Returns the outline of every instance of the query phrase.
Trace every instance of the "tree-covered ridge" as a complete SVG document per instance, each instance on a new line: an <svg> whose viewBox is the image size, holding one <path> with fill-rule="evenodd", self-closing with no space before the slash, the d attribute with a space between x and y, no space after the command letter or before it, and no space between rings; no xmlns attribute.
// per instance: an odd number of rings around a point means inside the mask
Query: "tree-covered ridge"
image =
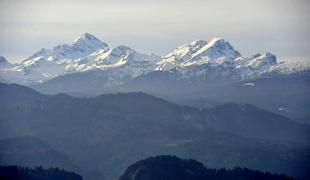
<svg viewBox="0 0 310 180"><path fill-rule="evenodd" d="M0 179L3 180L82 180L83 178L79 175L73 172L69 172L58 168L54 168L45 169L41 167L32 168L16 166L0 166Z"/></svg>
<svg viewBox="0 0 310 180"><path fill-rule="evenodd" d="M189 159L190 160L181 159L175 156L164 155L164 156L149 157L149 158L139 161L130 166L120 178L119 180L184 180L250 180L289 180L294 179L282 174L273 174L266 172L259 171L246 168L222 169L211 169L207 168L201 163L195 160Z"/></svg>

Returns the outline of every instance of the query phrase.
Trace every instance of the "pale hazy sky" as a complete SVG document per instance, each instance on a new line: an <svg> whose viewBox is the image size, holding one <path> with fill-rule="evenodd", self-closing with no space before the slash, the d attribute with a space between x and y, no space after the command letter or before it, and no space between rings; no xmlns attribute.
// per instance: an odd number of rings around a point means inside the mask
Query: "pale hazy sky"
<svg viewBox="0 0 310 180"><path fill-rule="evenodd" d="M310 0L217 0L213 1L205 0L112 0L0 0L0 55L5 56L10 62L20 62L42 48L50 48L59 44L71 42L83 32L89 32L113 47L123 44L142 52L164 55L177 46L196 39L204 39L208 40L213 37L222 37L228 41L245 56L258 52L273 52L280 60L303 59L310 59L310 12Z"/></svg>

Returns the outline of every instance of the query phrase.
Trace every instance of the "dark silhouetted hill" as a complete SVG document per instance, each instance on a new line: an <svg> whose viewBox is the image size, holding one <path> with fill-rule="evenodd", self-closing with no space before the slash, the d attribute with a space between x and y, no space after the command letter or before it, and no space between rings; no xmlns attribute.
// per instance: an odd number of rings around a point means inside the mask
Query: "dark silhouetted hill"
<svg viewBox="0 0 310 180"><path fill-rule="evenodd" d="M175 156L168 156L160 156L152 157L139 161L128 167L124 174L118 180L180 180L290 180L294 179L285 175L275 174L271 174L267 172L263 172L255 170L244 168L235 168L230 170L222 169L211 169L207 168L201 163L195 160L187 160L181 159Z"/></svg>
<svg viewBox="0 0 310 180"><path fill-rule="evenodd" d="M70 172L62 170L58 168L53 168L45 169L41 167L32 168L16 166L0 166L0 179L3 180L82 180L83 178L79 175L73 172Z"/></svg>

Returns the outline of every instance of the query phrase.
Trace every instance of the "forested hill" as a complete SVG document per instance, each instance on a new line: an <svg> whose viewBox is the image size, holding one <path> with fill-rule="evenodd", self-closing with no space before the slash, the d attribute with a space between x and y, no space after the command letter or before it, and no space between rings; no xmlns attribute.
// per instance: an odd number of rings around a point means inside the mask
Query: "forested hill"
<svg viewBox="0 0 310 180"><path fill-rule="evenodd" d="M207 168L201 163L195 160L187 160L181 159L175 156L158 156L154 157L151 157L137 162L130 166L120 178L119 180L157 180L161 179L174 180L250 180L290 180L294 179L285 175L275 174L271 174L267 172L258 171L245 168L235 168L230 170L224 169L211 169Z"/></svg>
<svg viewBox="0 0 310 180"><path fill-rule="evenodd" d="M0 179L3 180L82 180L83 178L79 175L73 172L70 172L62 170L58 168L53 168L45 169L41 167L32 168L15 166L0 166Z"/></svg>

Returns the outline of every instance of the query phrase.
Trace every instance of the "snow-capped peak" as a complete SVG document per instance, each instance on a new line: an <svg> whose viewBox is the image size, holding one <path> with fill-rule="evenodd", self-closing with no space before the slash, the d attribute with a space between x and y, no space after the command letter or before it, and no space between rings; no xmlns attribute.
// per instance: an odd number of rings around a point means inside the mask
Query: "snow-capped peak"
<svg viewBox="0 0 310 180"><path fill-rule="evenodd" d="M82 41L85 40L83 41L88 40L95 40L99 41L95 36L89 33L84 33L82 34L77 38L74 40L74 44L75 43L82 40Z"/></svg>
<svg viewBox="0 0 310 180"><path fill-rule="evenodd" d="M8 63L8 62L5 57L1 56L0 57L0 63Z"/></svg>
<svg viewBox="0 0 310 180"><path fill-rule="evenodd" d="M133 52L134 52L134 50L127 46L123 45L116 47L112 49L110 55L115 56L122 56L127 55Z"/></svg>
<svg viewBox="0 0 310 180"><path fill-rule="evenodd" d="M70 44L64 44L56 46L51 49L47 49L43 48L38 52L24 61L23 60L23 64L28 65L26 64L30 65L33 64L38 61L53 61L66 60L66 61L74 59L81 58L85 57L93 53L98 50L102 49L106 50L109 49L107 44L101 41L94 36L88 33L84 33L74 40L74 42Z"/></svg>
<svg viewBox="0 0 310 180"><path fill-rule="evenodd" d="M205 46L208 42L204 40L196 40L191 42L180 46L175 49L170 53L163 58L158 64L157 70L166 70L174 68L179 65L179 64L188 62L192 57L194 53L195 53L200 50L203 46Z"/></svg>
<svg viewBox="0 0 310 180"><path fill-rule="evenodd" d="M167 59L171 57L175 58L177 60L186 60L190 58L191 58L192 54L193 54L199 50L201 48L207 44L207 41L203 40L196 40L189 43L182 45L178 47L165 57Z"/></svg>
<svg viewBox="0 0 310 180"><path fill-rule="evenodd" d="M208 44L210 45L208 46L215 46L217 44L223 43L227 44L228 43L229 45L229 42L224 40L222 37L216 37L212 38Z"/></svg>
<svg viewBox="0 0 310 180"><path fill-rule="evenodd" d="M6 58L2 56L0 56L0 67L1 69L8 68L12 67L13 65L12 64L8 62Z"/></svg>
<svg viewBox="0 0 310 180"><path fill-rule="evenodd" d="M84 59L98 51L103 52L107 52L109 49L107 44L101 41L94 36L88 33L84 33L76 39L72 43L59 45L49 49L44 48L25 60L11 68L6 70L6 75L11 74L14 81L19 83L24 84L32 83L33 81L38 82L42 82L46 80L57 76L61 74L71 73L76 71L76 68L70 68L76 66L77 62L81 62L80 59Z"/></svg>
<svg viewBox="0 0 310 180"><path fill-rule="evenodd" d="M108 47L109 46L105 43L96 38L95 36L88 33L83 33L83 34L79 36L79 37L75 39L72 45L74 49L79 50L83 50L81 51L88 49L103 49Z"/></svg>
<svg viewBox="0 0 310 180"><path fill-rule="evenodd" d="M229 42L221 38L214 38L208 42L204 40L197 40L187 44L181 46L177 48L166 56L165 56L163 60L159 62L158 70L166 70L174 68L178 66L183 66L181 67L211 63L220 64L226 61L234 60L242 55L232 47Z"/></svg>
<svg viewBox="0 0 310 180"><path fill-rule="evenodd" d="M240 54L238 51L234 50L233 46L231 46L229 42L224 40L223 38L213 38L209 43L204 46L198 51L193 55L192 59L205 59L212 60L220 58L227 58L225 59L232 58L236 58L240 56Z"/></svg>
<svg viewBox="0 0 310 180"><path fill-rule="evenodd" d="M134 63L143 62L147 62L152 64L157 62L156 61L160 59L160 57L152 55L143 54L138 52L127 46L123 45L110 49L109 51L102 52L97 54L93 54L95 60L97 65L120 65Z"/></svg>
<svg viewBox="0 0 310 180"><path fill-rule="evenodd" d="M248 64L251 68L262 68L262 67L264 68L269 67L273 65L276 65L277 63L276 56L272 54L267 52L267 53L262 54L258 53L252 56Z"/></svg>

